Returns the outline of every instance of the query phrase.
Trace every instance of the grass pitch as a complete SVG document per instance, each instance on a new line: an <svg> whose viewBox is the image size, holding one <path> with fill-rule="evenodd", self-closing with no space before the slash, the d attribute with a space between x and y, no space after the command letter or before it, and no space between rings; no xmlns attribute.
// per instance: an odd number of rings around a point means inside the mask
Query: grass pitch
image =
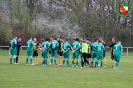
<svg viewBox="0 0 133 88"><path fill-rule="evenodd" d="M69 66L71 67L61 66L56 67L52 66L47 66L45 67L41 65L43 64L34 65L36 66L25 65L26 51L20 52L21 53L19 61L20 64L16 65L12 64L12 65L9 64L9 60L8 51L6 50L0 50L0 88L132 88L133 84L133 56L125 56L125 53L122 57L119 66L119 70L115 70L111 67L112 63L112 62L110 59L109 53L108 52L106 57L107 59L107 67L105 68L88 68L86 67L83 69L78 68L74 67L72 69L71 65ZM42 59L39 55L39 63L41 63ZM41 52L38 54L41 55ZM70 64L71 64L71 59L70 60Z"/></svg>

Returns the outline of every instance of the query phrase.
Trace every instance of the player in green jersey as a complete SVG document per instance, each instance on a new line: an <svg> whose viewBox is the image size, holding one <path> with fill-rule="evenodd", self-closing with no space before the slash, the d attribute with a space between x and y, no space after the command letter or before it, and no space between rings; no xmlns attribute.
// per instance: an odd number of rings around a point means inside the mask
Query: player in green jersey
<svg viewBox="0 0 133 88"><path fill-rule="evenodd" d="M97 54L97 49L98 39L95 39L95 42L91 44L91 67L93 67L93 63L95 58L96 58Z"/></svg>
<svg viewBox="0 0 133 88"><path fill-rule="evenodd" d="M49 41L48 37L42 44L42 49L43 47L42 51L43 50L42 54L43 52L43 56L42 56L44 60L43 61L43 65L46 66L47 65L47 61L49 52L50 43L47 41Z"/></svg>
<svg viewBox="0 0 133 88"><path fill-rule="evenodd" d="M85 61L88 65L88 68L90 66L88 61L87 60L88 49L88 45L86 41L84 39L82 42L81 48L82 46L82 51L81 49L82 55L82 62L81 66L82 64L81 68L83 68L84 66Z"/></svg>
<svg viewBox="0 0 133 88"><path fill-rule="evenodd" d="M16 64L16 60L17 50L17 37L13 37L15 38L10 41L10 46L9 50L10 54L9 53L10 57L10 64L12 64L12 58L14 58L14 64Z"/></svg>
<svg viewBox="0 0 133 88"><path fill-rule="evenodd" d="M27 52L26 65L28 65L28 60L30 57L30 65L35 65L33 64L32 64L33 54L33 50L34 42L32 41L32 37L26 42L27 50L26 48Z"/></svg>
<svg viewBox="0 0 133 88"><path fill-rule="evenodd" d="M99 66L98 65L98 61L100 60L101 62L100 66L103 67L103 52L105 49L104 44L103 46L102 41L98 41L100 42L97 44L97 54L95 62L95 67Z"/></svg>
<svg viewBox="0 0 133 88"><path fill-rule="evenodd" d="M50 46L51 50L51 58L52 56L51 60L51 64L54 64L54 66L57 66L56 61L57 56L58 58L58 50L59 44L57 40L56 41L56 37L53 41L52 39ZM54 62L55 63L52 62L53 60Z"/></svg>
<svg viewBox="0 0 133 88"><path fill-rule="evenodd" d="M70 43L69 45L68 40L67 38L65 43L63 43L62 47L63 55L64 59L63 57L63 67L65 63L66 60L66 65L69 66L69 59L70 53L69 55L70 51L69 53L70 49Z"/></svg>
<svg viewBox="0 0 133 88"><path fill-rule="evenodd" d="M78 43L79 39L80 38L76 38L74 42L72 44L72 48L71 46L72 52L72 67L74 67L74 59L76 59L76 67L79 67L78 64L79 51L80 47L81 47L79 41Z"/></svg>
<svg viewBox="0 0 133 88"><path fill-rule="evenodd" d="M118 69L118 65L120 61L121 57L121 54L123 50L123 48L121 44L121 41L118 41L118 43L114 45L113 50L114 48L113 52L114 50L114 59L116 62L114 69Z"/></svg>

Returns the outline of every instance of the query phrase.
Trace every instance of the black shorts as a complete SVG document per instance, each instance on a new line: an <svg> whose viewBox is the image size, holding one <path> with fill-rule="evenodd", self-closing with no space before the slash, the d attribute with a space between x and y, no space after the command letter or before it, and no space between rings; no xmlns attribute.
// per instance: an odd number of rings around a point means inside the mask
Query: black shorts
<svg viewBox="0 0 133 88"><path fill-rule="evenodd" d="M61 56L63 56L63 52L59 51L58 50L58 55Z"/></svg>
<svg viewBox="0 0 133 88"><path fill-rule="evenodd" d="M38 54L37 50L33 52L33 57L38 56Z"/></svg>
<svg viewBox="0 0 133 88"><path fill-rule="evenodd" d="M91 54L87 54L87 58L91 58Z"/></svg>
<svg viewBox="0 0 133 88"><path fill-rule="evenodd" d="M20 50L17 50L17 54L19 57Z"/></svg>

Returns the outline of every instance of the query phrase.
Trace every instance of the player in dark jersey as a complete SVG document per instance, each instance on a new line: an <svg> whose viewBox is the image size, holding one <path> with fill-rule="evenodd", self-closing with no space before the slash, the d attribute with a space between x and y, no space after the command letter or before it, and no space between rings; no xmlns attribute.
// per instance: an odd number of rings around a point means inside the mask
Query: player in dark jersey
<svg viewBox="0 0 133 88"><path fill-rule="evenodd" d="M56 38L58 42L59 45L58 50L58 63L56 64L61 65L62 65L62 54L63 56L62 48L62 44L63 44L62 40L58 34L56 37Z"/></svg>
<svg viewBox="0 0 133 88"><path fill-rule="evenodd" d="M34 64L38 64L38 48L39 44L36 39L36 38L33 39L34 43L33 50L34 50L33 55L33 59L34 57L33 62Z"/></svg>
<svg viewBox="0 0 133 88"><path fill-rule="evenodd" d="M111 53L111 58L113 62L112 66L113 68L115 63L114 58L114 53L113 48L116 43L116 38L114 36L112 39L112 43L109 45Z"/></svg>
<svg viewBox="0 0 133 88"><path fill-rule="evenodd" d="M22 50L21 44L22 46L21 42L21 38L20 37L17 41L17 53L16 60L16 64L18 64L18 60L20 51L20 48Z"/></svg>

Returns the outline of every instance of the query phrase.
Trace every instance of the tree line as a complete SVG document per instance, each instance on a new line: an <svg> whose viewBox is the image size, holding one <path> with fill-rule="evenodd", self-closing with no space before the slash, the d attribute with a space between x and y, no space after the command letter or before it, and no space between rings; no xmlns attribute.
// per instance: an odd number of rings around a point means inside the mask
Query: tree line
<svg viewBox="0 0 133 88"><path fill-rule="evenodd" d="M92 40L90 41L94 41L94 39L99 37L103 37L107 45L111 43L111 38L115 36L117 40L121 40L123 42L123 46L132 46L133 42L133 13L126 17L122 17L116 14L114 7L114 3L117 1L118 3L127 2L129 3L129 10L131 9L130 0L0 0L0 44L3 45L9 44L9 42L15 34L16 36L21 37L23 42L25 42L29 36L32 36L38 38L36 39L44 38L57 35L61 35L64 39L67 38L71 39L75 37L82 37Z"/></svg>

